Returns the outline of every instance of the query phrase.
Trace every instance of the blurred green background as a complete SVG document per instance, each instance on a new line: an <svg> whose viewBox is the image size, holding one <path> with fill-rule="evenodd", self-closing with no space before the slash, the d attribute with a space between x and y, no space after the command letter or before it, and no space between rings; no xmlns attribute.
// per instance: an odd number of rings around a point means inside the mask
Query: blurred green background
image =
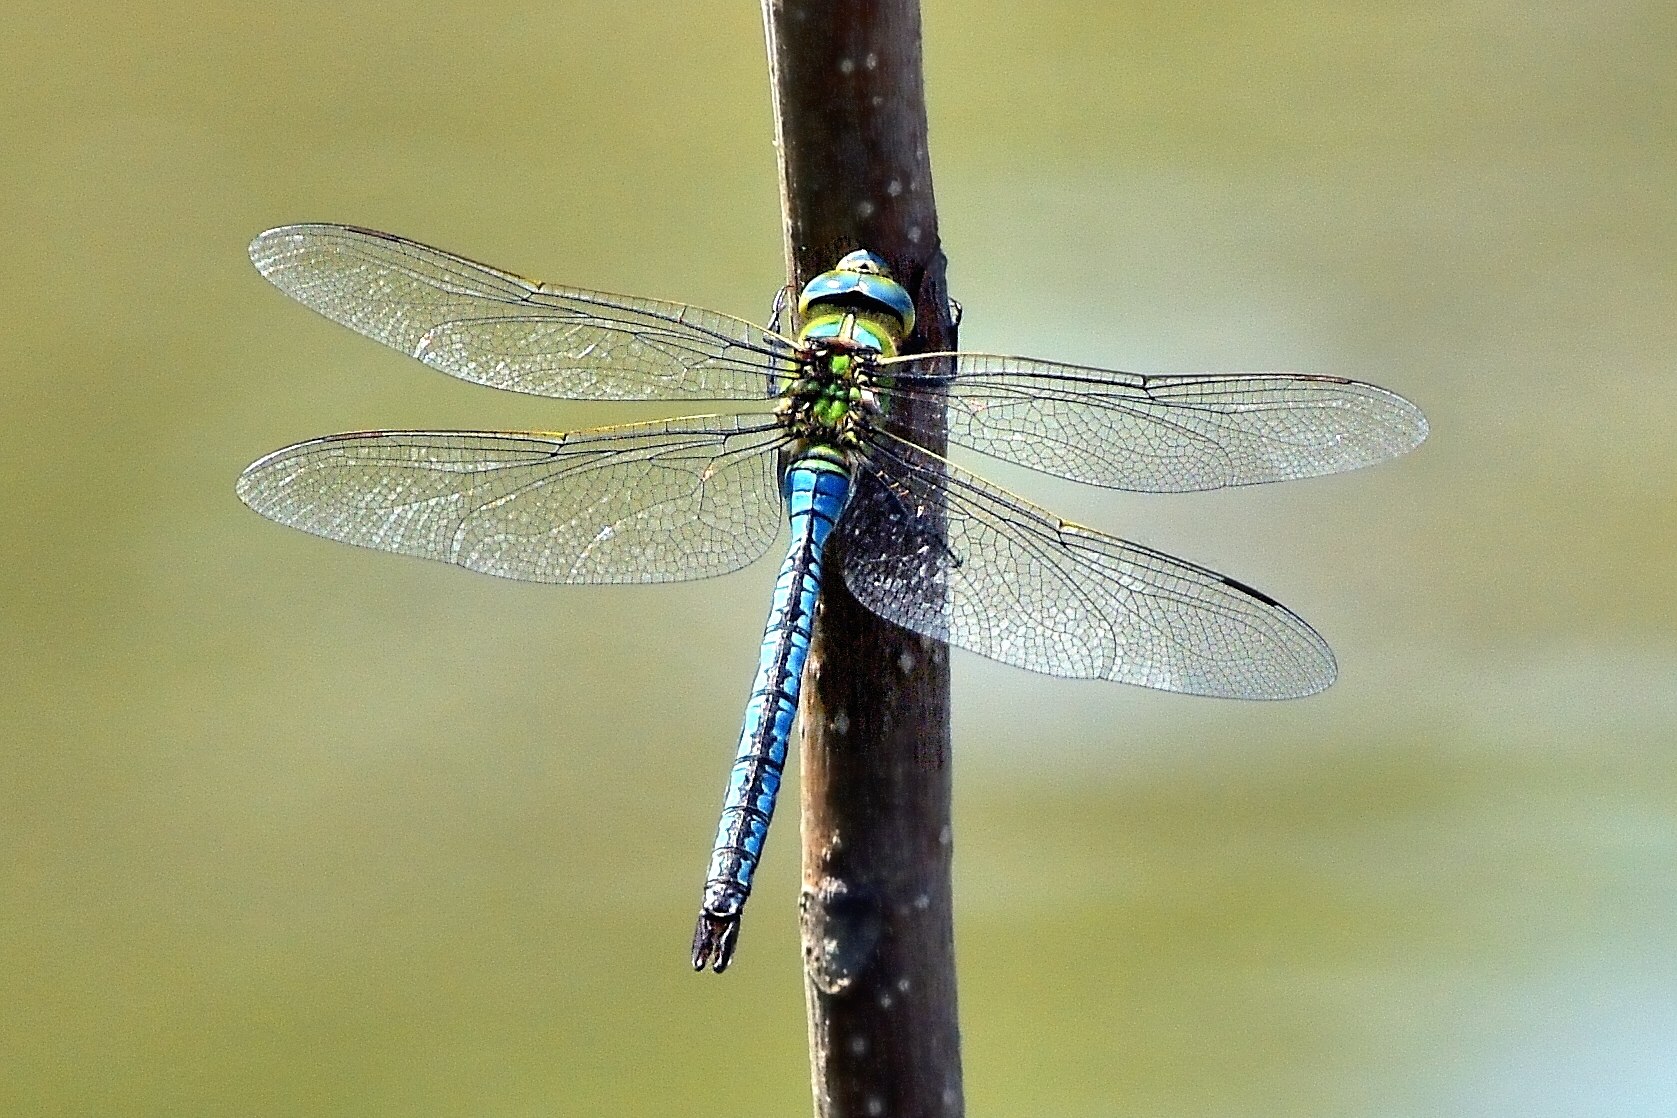
<svg viewBox="0 0 1677 1118"><path fill-rule="evenodd" d="M6 570L0 790L0 1113L22 1115L458 1115L806 1113L808 1081L795 923L796 809L782 816L734 970L720 979L687 971L687 938L775 563L713 582L658 588L534 588L334 545L262 522L232 496L238 469L283 442L371 426L577 427L660 412L519 398L450 380L319 319L265 285L244 258L247 239L274 223L337 219L391 230L541 278L763 315L783 276L759 9L736 3L18 6L0 42L0 188ZM1340 4L1260 1L1232 5L927 3L926 47L937 199L967 346L1155 371L1291 368L1361 376L1421 402L1434 435L1414 457L1359 474L1223 494L1136 498L984 468L1052 509L1252 580L1309 617L1337 648L1343 677L1328 694L1295 704L1236 704L1046 679L956 655L957 902L968 1100L975 1115L1669 1115L1677 1113L1677 376L1677 9L1660 2Z"/></svg>

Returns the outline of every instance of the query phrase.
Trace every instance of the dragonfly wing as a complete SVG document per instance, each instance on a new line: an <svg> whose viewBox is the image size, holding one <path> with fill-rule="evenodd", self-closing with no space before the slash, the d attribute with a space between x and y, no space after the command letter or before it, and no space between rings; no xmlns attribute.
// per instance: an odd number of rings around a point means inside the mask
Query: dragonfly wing
<svg viewBox="0 0 1677 1118"><path fill-rule="evenodd" d="M1394 458L1420 445L1429 430L1422 412L1410 402L1377 386L1341 378L1282 372L1146 376L1015 357L973 353L915 355L881 362L881 373L889 380L880 395L930 397L945 404L950 441L1008 461L1081 482L1150 493L1201 490L1331 474Z"/></svg>
<svg viewBox="0 0 1677 1118"><path fill-rule="evenodd" d="M860 602L895 624L1006 663L1053 675L1114 680L1174 692L1271 700L1301 696L1326 688L1335 678L1335 663L1327 644L1305 621L1262 593L1215 572L1055 517L913 445L882 434L873 444L840 526L845 583Z"/></svg>
<svg viewBox="0 0 1677 1118"><path fill-rule="evenodd" d="M464 380L528 394L575 399L762 399L774 394L796 364L794 343L743 320L682 304L543 285L395 235L342 225L309 224L273 228L254 238L249 250L253 262L264 277L289 295L328 318Z"/></svg>
<svg viewBox="0 0 1677 1118"><path fill-rule="evenodd" d="M501 577L547 583L646 583L707 577L738 569L765 554L782 524L775 453L784 437L779 426L763 417L709 416L558 434L474 432L364 432L323 437L281 449L252 464L238 479L237 493L252 509L275 521L358 546L439 560Z"/></svg>

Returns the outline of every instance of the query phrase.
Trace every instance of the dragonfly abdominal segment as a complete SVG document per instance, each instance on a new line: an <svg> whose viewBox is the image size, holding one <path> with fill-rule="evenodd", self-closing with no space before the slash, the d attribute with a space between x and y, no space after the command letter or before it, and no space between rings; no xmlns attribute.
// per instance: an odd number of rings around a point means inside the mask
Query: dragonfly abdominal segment
<svg viewBox="0 0 1677 1118"><path fill-rule="evenodd" d="M383 232L316 223L271 229L251 242L251 260L274 286L329 318L458 379L527 394L577 400L735 401L755 409L739 414L701 414L579 431L366 431L306 440L260 458L241 473L236 492L252 509L282 524L362 547L438 560L507 579L566 584L647 583L708 577L738 570L769 554L786 519L792 532L775 588L703 893L691 962L719 971L729 965L779 789L824 579L836 579L871 612L912 631L1027 670L1207 696L1274 700L1311 694L1333 683L1336 664L1324 638L1273 597L1198 565L1057 517L928 450L948 443L1072 481L1143 492L1199 490L1335 474L1405 454L1426 438L1427 421L1411 402L1369 383L1301 373L1143 375L998 354L901 352L913 324L914 300L872 253L852 252L800 292L797 337L686 304L542 284Z"/></svg>

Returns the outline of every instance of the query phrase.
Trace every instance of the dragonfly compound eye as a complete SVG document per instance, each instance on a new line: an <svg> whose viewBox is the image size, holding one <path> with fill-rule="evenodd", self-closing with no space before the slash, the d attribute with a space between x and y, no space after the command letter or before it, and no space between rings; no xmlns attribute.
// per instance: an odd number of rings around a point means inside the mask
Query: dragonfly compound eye
<svg viewBox="0 0 1677 1118"><path fill-rule="evenodd" d="M798 314L806 322L823 310L852 311L885 315L896 320L905 335L912 331L915 319L913 301L909 294L891 275L883 260L867 250L857 250L843 257L835 268L816 277L805 286L798 300Z"/></svg>

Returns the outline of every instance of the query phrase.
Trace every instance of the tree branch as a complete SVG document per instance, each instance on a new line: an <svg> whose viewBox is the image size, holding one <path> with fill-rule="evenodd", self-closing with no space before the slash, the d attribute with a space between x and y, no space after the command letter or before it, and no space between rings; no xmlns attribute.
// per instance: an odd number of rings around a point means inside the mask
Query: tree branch
<svg viewBox="0 0 1677 1118"><path fill-rule="evenodd" d="M948 661L946 646L895 627L858 605L835 574L825 584L802 700L803 942L816 1113L823 1117L960 1115L963 1109L952 929ZM850 250L864 247L884 257L916 300L918 324L910 349L947 349L954 343L931 181L917 5L913 0L764 0L779 155L788 273L799 287ZM827 570L841 571L844 558L834 551Z"/></svg>

